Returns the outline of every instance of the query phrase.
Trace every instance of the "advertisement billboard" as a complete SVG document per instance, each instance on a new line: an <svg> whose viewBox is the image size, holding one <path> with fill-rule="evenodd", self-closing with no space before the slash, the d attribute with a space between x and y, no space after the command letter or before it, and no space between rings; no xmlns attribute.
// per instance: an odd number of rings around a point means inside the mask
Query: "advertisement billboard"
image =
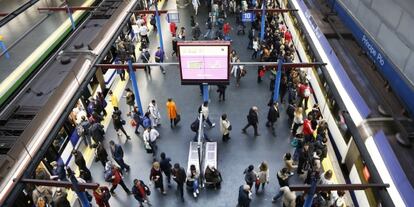
<svg viewBox="0 0 414 207"><path fill-rule="evenodd" d="M215 84L229 84L230 60L229 56L230 50L230 42L226 41L185 41L177 43L178 49L179 60L181 79L182 84L198 84L202 83Z"/></svg>

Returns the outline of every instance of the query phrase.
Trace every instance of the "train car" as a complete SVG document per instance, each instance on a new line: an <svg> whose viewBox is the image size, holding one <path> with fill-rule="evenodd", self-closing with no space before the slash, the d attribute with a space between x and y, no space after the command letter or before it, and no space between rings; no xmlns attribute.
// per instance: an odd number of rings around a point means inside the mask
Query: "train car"
<svg viewBox="0 0 414 207"><path fill-rule="evenodd" d="M63 45L56 54L47 61L36 76L10 101L1 114L3 122L0 128L0 145L1 149L0 160L0 206L15 206L14 202L24 189L24 185L18 181L22 178L29 178L28 172L34 172L40 163L44 165L51 164L44 161L51 162L61 159L66 162L70 156L70 150L76 147L79 142L79 137L73 136L74 126L68 119L72 109L77 104L84 104L93 89L89 87L96 82L95 77L96 71L95 64L101 62L115 40L124 29L131 16L133 11L139 4L138 0L124 1L109 0L100 2L96 11L92 12Z"/></svg>
<svg viewBox="0 0 414 207"><path fill-rule="evenodd" d="M386 206L410 206L413 202L414 189L408 177L410 172L405 172L395 150L397 147L391 145L393 138L385 127L374 127L370 125L372 111L378 110L369 106L352 82L340 62L333 49L320 29L304 1L292 0L285 0L281 2L283 8L297 9L299 11L284 15L288 28L294 28L293 38L298 54L304 62L320 61L328 64L319 68L309 69L310 82L315 92L316 97L320 97L317 101L329 126L330 138L335 149L338 160L344 168L343 174L347 177L347 183L369 183L373 181L372 174L378 174L381 182L391 185L386 190L386 194L378 194L377 190L353 191L352 195L355 205L362 206L377 206L379 202ZM373 164L369 169L367 159L371 159ZM364 155L363 151L368 151L368 156ZM348 114L351 122L346 121ZM360 140L362 144L357 147Z"/></svg>

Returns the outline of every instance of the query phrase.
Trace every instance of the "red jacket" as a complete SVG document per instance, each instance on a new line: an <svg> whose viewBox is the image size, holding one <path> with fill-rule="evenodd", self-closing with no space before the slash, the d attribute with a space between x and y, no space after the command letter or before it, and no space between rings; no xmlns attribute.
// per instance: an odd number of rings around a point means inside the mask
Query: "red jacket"
<svg viewBox="0 0 414 207"><path fill-rule="evenodd" d="M311 126L311 121L309 119L305 119L303 125L303 134L306 135L313 135L313 130Z"/></svg>
<svg viewBox="0 0 414 207"><path fill-rule="evenodd" d="M223 33L226 35L230 33L231 27L229 23L225 23L223 27Z"/></svg>
<svg viewBox="0 0 414 207"><path fill-rule="evenodd" d="M177 27L175 23L173 22L171 22L170 25L170 31L172 34L176 34L176 31Z"/></svg>
<svg viewBox="0 0 414 207"><path fill-rule="evenodd" d="M108 194L109 193L109 189L107 187L103 186L98 188L101 188L102 194L99 194L95 191L94 190L93 195L95 199L96 203L99 207L104 206L105 206L104 194L105 190Z"/></svg>
<svg viewBox="0 0 414 207"><path fill-rule="evenodd" d="M288 29L284 34L284 38L286 42L290 43L292 40L292 35Z"/></svg>
<svg viewBox="0 0 414 207"><path fill-rule="evenodd" d="M122 175L120 171L118 171L120 170L116 168L112 170L112 172L114 179L112 181L112 185L116 185L120 183L122 179Z"/></svg>
<svg viewBox="0 0 414 207"><path fill-rule="evenodd" d="M309 85L301 84L300 83L298 91L300 96L303 97L309 97L313 92L312 88ZM308 96L304 96L306 95L305 92L307 89L309 93L309 95Z"/></svg>

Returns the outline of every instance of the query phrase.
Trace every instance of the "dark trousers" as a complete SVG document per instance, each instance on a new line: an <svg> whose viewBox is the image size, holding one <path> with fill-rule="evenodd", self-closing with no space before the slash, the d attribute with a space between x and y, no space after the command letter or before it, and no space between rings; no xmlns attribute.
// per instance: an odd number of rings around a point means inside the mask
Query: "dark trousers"
<svg viewBox="0 0 414 207"><path fill-rule="evenodd" d="M114 159L121 168L121 170L125 171L124 170L126 169L129 170L130 168L130 166L125 163L123 159L123 158L119 159Z"/></svg>
<svg viewBox="0 0 414 207"><path fill-rule="evenodd" d="M221 100L225 101L225 90L219 90L219 100Z"/></svg>
<svg viewBox="0 0 414 207"><path fill-rule="evenodd" d="M130 194L130 191L126 186L122 178L119 184L120 186L121 184L121 186L127 194ZM114 190L117 188L118 184L114 185L112 185L111 189L110 187L110 192L114 193Z"/></svg>
<svg viewBox="0 0 414 207"><path fill-rule="evenodd" d="M171 182L171 171L167 172L169 171L163 171L163 172L165 175L167 179L168 184L172 183Z"/></svg>
<svg viewBox="0 0 414 207"><path fill-rule="evenodd" d="M252 126L253 126L255 135L259 134L258 133L258 130L257 123L252 124L254 123L249 123L242 129L245 130L249 127Z"/></svg>
<svg viewBox="0 0 414 207"><path fill-rule="evenodd" d="M171 126L176 126L175 121L175 119L170 119L170 122Z"/></svg>
<svg viewBox="0 0 414 207"><path fill-rule="evenodd" d="M184 183L177 183L177 191L178 191L181 198L182 199L184 199L183 193L184 189Z"/></svg>
<svg viewBox="0 0 414 207"><path fill-rule="evenodd" d="M130 137L129 136L125 130L123 126L122 126L118 129L116 129L117 133L119 129L120 130L124 133L126 137Z"/></svg>
<svg viewBox="0 0 414 207"><path fill-rule="evenodd" d="M225 135L223 133L222 139L224 142L228 141L230 137L229 138L229 133Z"/></svg>
<svg viewBox="0 0 414 207"><path fill-rule="evenodd" d="M309 97L303 97L299 96L299 100L298 107L302 107L303 99L305 101L304 108L306 110L308 105L308 101Z"/></svg>
<svg viewBox="0 0 414 207"><path fill-rule="evenodd" d="M105 167L106 166L106 162L109 160L106 158L104 159L100 159L101 164Z"/></svg>
<svg viewBox="0 0 414 207"><path fill-rule="evenodd" d="M292 135L295 136L297 132L297 129L303 124L300 124L294 123L292 129Z"/></svg>
<svg viewBox="0 0 414 207"><path fill-rule="evenodd" d="M263 190L264 188L266 183L258 183L260 184L255 184L256 193L258 191L259 189L261 185Z"/></svg>
<svg viewBox="0 0 414 207"><path fill-rule="evenodd" d="M208 116L206 120L205 120L207 124L211 127L212 127L212 123L209 118Z"/></svg>

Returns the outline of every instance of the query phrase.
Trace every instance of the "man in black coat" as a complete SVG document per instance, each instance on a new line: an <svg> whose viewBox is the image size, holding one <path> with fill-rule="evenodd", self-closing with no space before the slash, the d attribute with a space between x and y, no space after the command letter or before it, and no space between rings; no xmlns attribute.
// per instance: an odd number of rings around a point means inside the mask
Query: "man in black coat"
<svg viewBox="0 0 414 207"><path fill-rule="evenodd" d="M179 191L181 198L182 201L184 201L183 192L184 186L186 179L186 173L184 169L185 168L179 167L181 166L177 163L175 163L174 166L173 170L172 168L172 173L174 181L177 183L177 191Z"/></svg>
<svg viewBox="0 0 414 207"><path fill-rule="evenodd" d="M240 207L249 207L250 205L251 200L249 194L251 193L249 185L241 185L239 188L238 202L237 206Z"/></svg>
<svg viewBox="0 0 414 207"><path fill-rule="evenodd" d="M166 155L163 151L160 155L161 158L160 163L160 168L161 170L165 175L167 178L169 188L171 184L171 175L172 165L170 163L171 159L168 157L166 157Z"/></svg>
<svg viewBox="0 0 414 207"><path fill-rule="evenodd" d="M102 125L98 123L94 123L90 126L89 131L89 135L91 136L95 143L99 143L103 141L105 132Z"/></svg>
<svg viewBox="0 0 414 207"><path fill-rule="evenodd" d="M121 168L121 169L126 171L127 173L130 169L130 166L125 163L123 157L124 157L124 153L122 148L121 145L117 144L116 145L112 139L109 143L110 143L110 147L112 156L113 158L118 164Z"/></svg>
<svg viewBox="0 0 414 207"><path fill-rule="evenodd" d="M103 143L99 143L96 149L96 153L97 159L98 160L101 162L104 167L105 167L107 160L108 162L107 156L108 158L108 154L107 152L102 144Z"/></svg>
<svg viewBox="0 0 414 207"><path fill-rule="evenodd" d="M257 127L258 123L258 113L257 115L258 110L257 106L253 106L250 110L248 116L247 114L247 119L248 123L242 130L243 133L246 133L246 129L251 126L253 126L254 130L254 136L260 136L260 133L259 135Z"/></svg>
<svg viewBox="0 0 414 207"><path fill-rule="evenodd" d="M277 120L279 117L279 111L278 104L279 103L275 102L270 107L268 112L267 119L268 120L266 124L267 127L271 127L272 130L272 134L275 135L275 131L274 124Z"/></svg>
<svg viewBox="0 0 414 207"><path fill-rule="evenodd" d="M90 175L92 174L90 172L86 165L86 162L81 152L77 150L73 150L72 153L75 159L75 163L79 168L79 170L84 172L85 174Z"/></svg>

